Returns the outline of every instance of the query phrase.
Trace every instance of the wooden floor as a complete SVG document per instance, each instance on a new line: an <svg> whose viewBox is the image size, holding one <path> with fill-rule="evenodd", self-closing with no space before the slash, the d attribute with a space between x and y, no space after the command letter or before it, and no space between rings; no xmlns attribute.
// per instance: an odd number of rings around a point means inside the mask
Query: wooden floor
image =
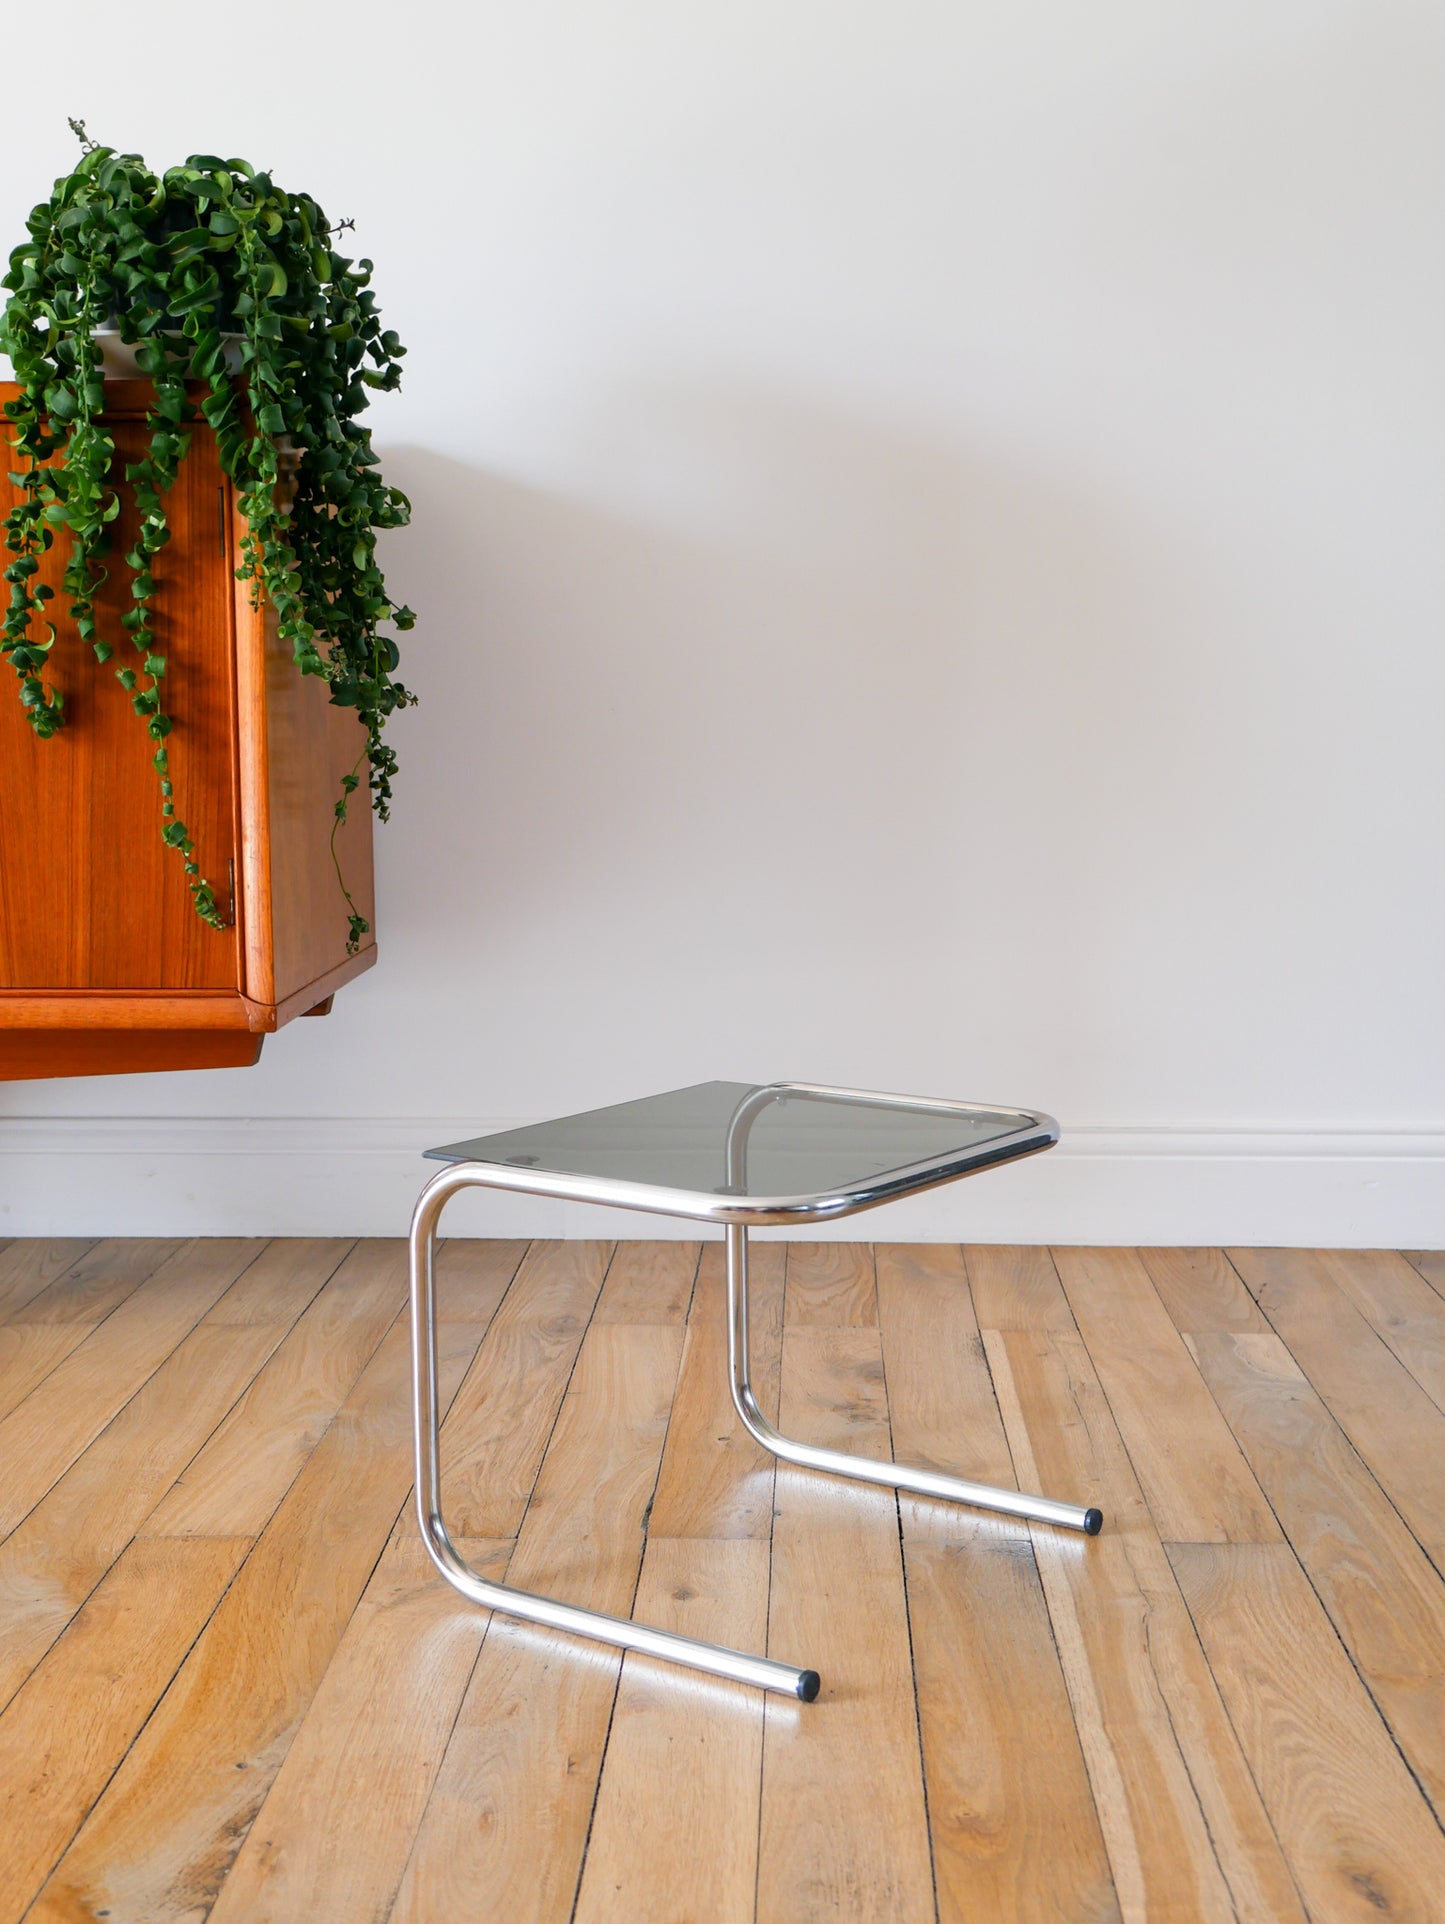
<svg viewBox="0 0 1445 1924"><path fill-rule="evenodd" d="M803 1436L1102 1505L1106 1532L1092 1542L774 1466L742 1433L728 1405L720 1248L679 1243L449 1243L440 1262L448 1511L473 1560L513 1582L819 1668L824 1690L811 1708L522 1626L468 1607L427 1566L412 1523L404 1251L398 1243L204 1241L0 1244L0 1918L126 1924L622 1920L635 1924L957 1919L1445 1919L1445 1257L1426 1254L758 1243L755 1333L760 1400Z"/></svg>

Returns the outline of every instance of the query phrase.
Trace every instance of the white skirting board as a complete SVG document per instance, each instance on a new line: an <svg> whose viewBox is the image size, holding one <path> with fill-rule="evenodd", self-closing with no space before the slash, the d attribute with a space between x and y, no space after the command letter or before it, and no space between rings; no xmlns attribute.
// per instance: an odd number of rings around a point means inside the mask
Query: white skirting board
<svg viewBox="0 0 1445 1924"><path fill-rule="evenodd" d="M823 1234L842 1239L1095 1244L1256 1244L1353 1247L1445 1247L1445 1129L1355 1132L1069 1127L1051 1152L839 1223ZM418 1190L438 1165L421 1160L424 1146L517 1126L522 1119L25 1118L0 1118L0 1237L67 1235L404 1235ZM685 1237L703 1232L683 1221L477 1191L456 1199L444 1217L444 1233L489 1236Z"/></svg>

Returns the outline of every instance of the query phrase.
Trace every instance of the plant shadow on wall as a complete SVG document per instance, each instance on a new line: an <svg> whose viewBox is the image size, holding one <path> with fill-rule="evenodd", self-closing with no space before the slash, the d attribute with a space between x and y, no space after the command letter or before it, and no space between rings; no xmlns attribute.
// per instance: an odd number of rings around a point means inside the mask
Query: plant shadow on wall
<svg viewBox="0 0 1445 1924"><path fill-rule="evenodd" d="M1002 940L1023 896L1039 898L1057 927L1101 881L1097 825L1123 790L1145 784L1160 816L1192 781L1187 743L1160 761L1159 721L1172 700L1169 657L1189 645L1185 567L1154 528L1112 525L1084 486L1022 469L992 449L957 447L778 394L652 386L617 392L572 431L565 462L576 492L564 498L411 445L387 447L388 468L415 504L414 525L394 566L400 592L436 608L417 717L405 723L438 888L403 874L404 852L382 850L384 888L437 956L463 945L491 974L523 928L530 956L584 929L630 925L651 972L745 943L766 959L766 929L790 931L783 952L844 966L882 918L957 980L981 947ZM1126 931L1147 906L1121 901ZM726 927L741 904L748 930Z"/></svg>

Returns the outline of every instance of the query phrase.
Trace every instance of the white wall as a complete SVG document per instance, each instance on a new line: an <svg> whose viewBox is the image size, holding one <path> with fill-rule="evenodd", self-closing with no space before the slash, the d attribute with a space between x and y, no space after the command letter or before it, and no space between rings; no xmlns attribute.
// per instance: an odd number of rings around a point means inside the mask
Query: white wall
<svg viewBox="0 0 1445 1924"><path fill-rule="evenodd" d="M164 166L197 149L242 153L355 220L388 316L410 347L405 389L372 414L388 472L414 496L415 526L388 541L393 582L421 614L406 663L425 704L395 727L404 772L393 826L379 835L381 964L320 1020L273 1037L257 1070L0 1087L0 1231L400 1230L430 1141L705 1078L789 1075L1041 1105L1065 1123L1059 1152L859 1224L857 1233L1070 1239L1445 1242L1443 510L1445 258L1440 248L1445 14L1427 0L1101 1L657 0L253 5L239 33L224 10L153 4L134 36L92 3L46 86L9 91L0 240L74 156L65 113ZM561 1207L479 1202L457 1226L578 1232L596 1223Z"/></svg>

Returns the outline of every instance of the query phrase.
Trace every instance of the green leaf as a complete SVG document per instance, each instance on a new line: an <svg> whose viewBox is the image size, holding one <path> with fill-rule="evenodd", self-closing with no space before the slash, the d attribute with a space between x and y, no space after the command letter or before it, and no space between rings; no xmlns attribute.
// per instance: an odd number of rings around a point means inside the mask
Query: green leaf
<svg viewBox="0 0 1445 1924"><path fill-rule="evenodd" d="M181 256L197 253L208 245L210 237L208 226L196 226L174 234L168 238L166 244L173 255Z"/></svg>
<svg viewBox="0 0 1445 1924"><path fill-rule="evenodd" d="M213 306L219 294L219 282L213 274L196 289L175 294L171 298L171 310L177 317L182 318Z"/></svg>

